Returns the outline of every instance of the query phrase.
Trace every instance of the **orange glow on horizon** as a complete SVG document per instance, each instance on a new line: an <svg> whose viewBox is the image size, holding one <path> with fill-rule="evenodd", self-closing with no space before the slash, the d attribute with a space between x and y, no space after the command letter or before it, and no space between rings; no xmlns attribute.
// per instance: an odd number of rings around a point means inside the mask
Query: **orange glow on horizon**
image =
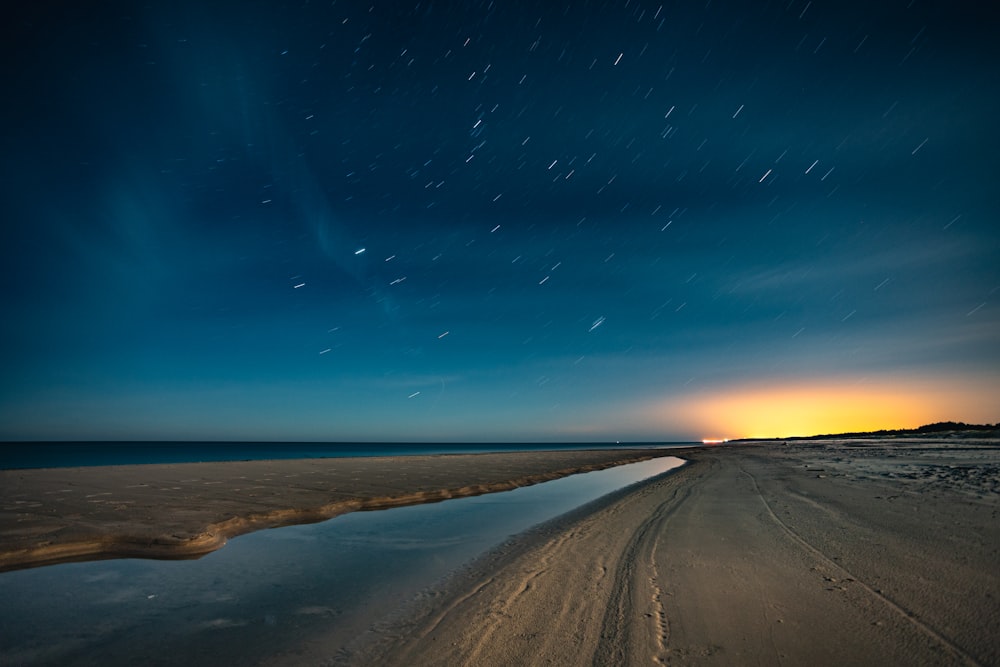
<svg viewBox="0 0 1000 667"><path fill-rule="evenodd" d="M642 410L644 420L657 422L663 427L683 425L694 432L713 432L711 440L725 438L774 438L911 428L938 421L993 422L997 419L992 401L991 383L973 383L967 378L954 382L908 378L890 382L869 383L845 382L812 383L803 381L778 384L736 386L674 400L665 400Z"/></svg>
<svg viewBox="0 0 1000 667"><path fill-rule="evenodd" d="M915 400L878 392L853 390L848 392L835 388L811 388L807 389L773 389L764 393L725 395L713 398L700 408L703 419L713 419L725 433L738 433L740 437L762 438L867 431L918 426L929 405L915 404Z"/></svg>

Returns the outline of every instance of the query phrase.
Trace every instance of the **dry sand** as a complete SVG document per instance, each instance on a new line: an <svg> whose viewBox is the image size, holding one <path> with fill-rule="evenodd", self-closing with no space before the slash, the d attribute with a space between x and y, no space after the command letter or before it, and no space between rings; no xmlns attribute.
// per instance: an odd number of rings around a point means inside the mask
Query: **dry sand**
<svg viewBox="0 0 1000 667"><path fill-rule="evenodd" d="M691 453L691 465L528 532L489 554L398 617L384 623L331 660L331 664L429 665L1000 665L1000 442L911 441L854 441L737 445Z"/></svg>
<svg viewBox="0 0 1000 667"><path fill-rule="evenodd" d="M320 521L351 511L389 508L511 489L574 474L672 454L671 450L621 450L593 451L542 451L489 454L224 462L17 470L0 470L0 571L78 560L117 557L190 558L201 556L223 546L227 539L259 529Z"/></svg>

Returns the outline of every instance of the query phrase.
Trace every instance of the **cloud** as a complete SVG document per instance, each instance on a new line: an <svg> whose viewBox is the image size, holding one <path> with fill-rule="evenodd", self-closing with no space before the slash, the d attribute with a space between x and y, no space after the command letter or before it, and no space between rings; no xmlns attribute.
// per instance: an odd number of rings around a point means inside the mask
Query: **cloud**
<svg viewBox="0 0 1000 667"><path fill-rule="evenodd" d="M829 289L831 285L855 285L866 278L874 291L887 279L891 281L901 274L917 271L929 272L950 264L958 263L975 254L975 250L965 241L948 239L939 243L929 243L924 239L884 247L860 254L857 246L826 257L817 254L811 259L797 258L739 275L722 291L732 294L755 294L801 290Z"/></svg>

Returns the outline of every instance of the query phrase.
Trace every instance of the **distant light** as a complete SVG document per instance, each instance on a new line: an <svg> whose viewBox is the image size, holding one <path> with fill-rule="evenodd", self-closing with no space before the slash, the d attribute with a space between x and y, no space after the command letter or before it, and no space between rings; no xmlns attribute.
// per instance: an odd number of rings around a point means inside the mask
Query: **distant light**
<svg viewBox="0 0 1000 667"><path fill-rule="evenodd" d="M293 288L297 289L305 286L306 283L302 282L304 283L300 283L293 286Z"/></svg>
<svg viewBox="0 0 1000 667"><path fill-rule="evenodd" d="M722 444L727 443L729 439L715 439L707 438L702 440L703 444L707 445Z"/></svg>
<svg viewBox="0 0 1000 667"><path fill-rule="evenodd" d="M366 252L366 248L360 248L353 253L356 255L360 255Z"/></svg>

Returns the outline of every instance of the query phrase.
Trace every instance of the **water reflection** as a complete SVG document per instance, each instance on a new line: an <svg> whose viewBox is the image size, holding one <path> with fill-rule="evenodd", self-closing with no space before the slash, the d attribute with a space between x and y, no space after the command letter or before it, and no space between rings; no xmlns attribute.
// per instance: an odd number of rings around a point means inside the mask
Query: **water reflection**
<svg viewBox="0 0 1000 667"><path fill-rule="evenodd" d="M221 550L196 561L117 560L67 564L0 574L0 665L38 664L109 665L121 664L186 665L316 663L437 580L508 537L625 485L665 472L683 462L673 456L570 477L507 492L389 510L348 514L322 523L263 531L237 538Z"/></svg>

